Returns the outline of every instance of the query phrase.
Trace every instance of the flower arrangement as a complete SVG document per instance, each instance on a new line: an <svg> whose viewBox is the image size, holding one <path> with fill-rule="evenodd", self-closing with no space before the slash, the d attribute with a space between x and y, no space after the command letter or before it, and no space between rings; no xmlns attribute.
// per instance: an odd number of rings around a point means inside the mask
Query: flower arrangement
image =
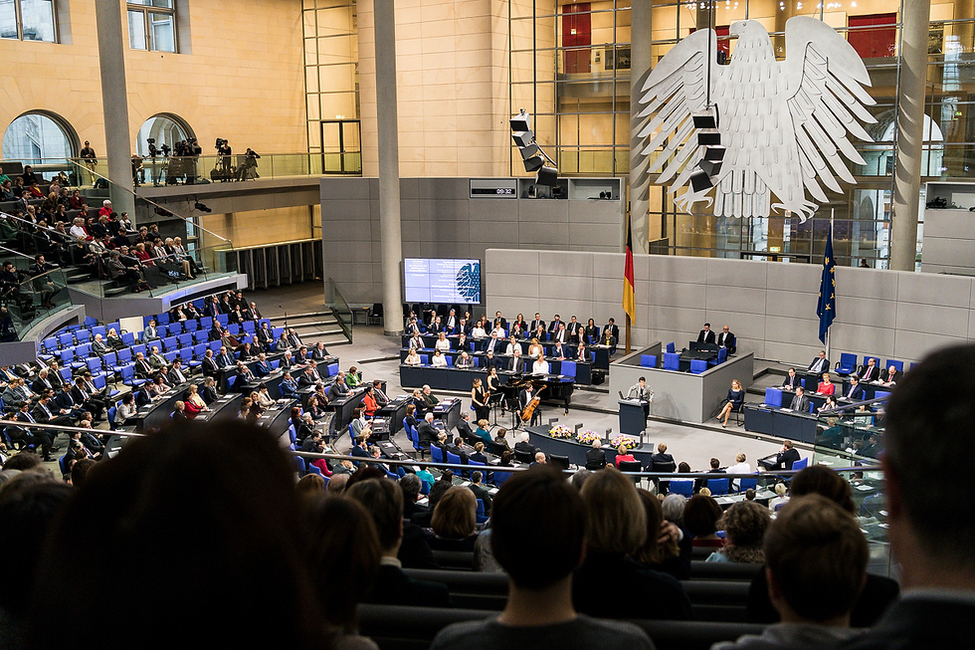
<svg viewBox="0 0 975 650"><path fill-rule="evenodd" d="M600 438L599 434L592 430L586 430L579 433L577 439L580 443L585 444L590 444L594 441Z"/></svg>
<svg viewBox="0 0 975 650"><path fill-rule="evenodd" d="M555 438L569 438L573 435L573 431L568 426L559 424L555 426L548 431L549 435Z"/></svg>
<svg viewBox="0 0 975 650"><path fill-rule="evenodd" d="M627 449L632 449L637 446L637 442L633 439L623 434L620 434L613 438L612 443L611 442L613 448L617 448L622 445Z"/></svg>

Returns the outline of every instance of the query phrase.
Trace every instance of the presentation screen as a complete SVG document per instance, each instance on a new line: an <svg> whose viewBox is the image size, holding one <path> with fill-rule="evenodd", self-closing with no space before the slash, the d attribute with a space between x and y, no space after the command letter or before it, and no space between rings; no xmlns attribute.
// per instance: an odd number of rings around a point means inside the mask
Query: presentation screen
<svg viewBox="0 0 975 650"><path fill-rule="evenodd" d="M405 289L406 301L412 303L458 303L481 304L481 286L480 259L440 259L406 258L404 262Z"/></svg>

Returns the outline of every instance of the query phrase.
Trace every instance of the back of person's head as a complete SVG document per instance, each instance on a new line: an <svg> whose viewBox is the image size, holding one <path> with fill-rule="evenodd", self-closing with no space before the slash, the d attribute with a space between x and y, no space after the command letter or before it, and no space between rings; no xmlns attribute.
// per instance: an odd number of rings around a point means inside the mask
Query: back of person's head
<svg viewBox="0 0 975 650"><path fill-rule="evenodd" d="M87 477L47 540L33 602L36 646L93 648L137 646L171 647L182 642L187 630L193 630L198 643L209 645L250 645L257 639L270 639L278 645L318 644L321 635L307 564L307 537L294 487L293 465L266 429L231 420L204 425L186 423L129 442L116 457L105 461ZM65 549L94 549L110 560L96 571L78 570L77 555ZM113 624L98 634L80 635L76 632L103 617L107 605L113 610ZM179 602L179 625L173 625L173 603ZM50 612L58 611L59 625L50 625Z"/></svg>
<svg viewBox="0 0 975 650"><path fill-rule="evenodd" d="M445 539L463 539L475 533L476 519L476 499L472 491L464 487L449 487L434 509L431 521L431 526L435 534Z"/></svg>
<svg viewBox="0 0 975 650"><path fill-rule="evenodd" d="M813 465L802 470L793 477L790 488L792 498L810 494L818 494L834 502L846 511L851 513L855 513L855 505L852 498L852 490L849 483L836 472L822 465Z"/></svg>
<svg viewBox="0 0 975 650"><path fill-rule="evenodd" d="M361 503L371 516L376 529L381 547L385 552L396 548L402 534L403 514L403 493L398 485L392 481L384 478L361 481L350 487L347 492L347 496Z"/></svg>
<svg viewBox="0 0 975 650"><path fill-rule="evenodd" d="M583 550L586 526L585 506L580 495L555 468L539 465L526 472L516 473L507 480L494 498L492 510L490 540L493 554L517 587L528 589L544 589L569 576L579 564Z"/></svg>
<svg viewBox="0 0 975 650"><path fill-rule="evenodd" d="M344 474L333 474L326 487L326 492L340 494L344 492L347 486L348 481L351 475L342 473Z"/></svg>
<svg viewBox="0 0 975 650"><path fill-rule="evenodd" d="M347 481L346 490L347 490L357 483L361 481L378 478L385 478L385 473L378 468L370 465L361 464L358 468Z"/></svg>
<svg viewBox="0 0 975 650"><path fill-rule="evenodd" d="M96 461L90 458L81 458L74 463L71 469L71 482L74 487L77 488L81 487L87 478L88 472L96 465Z"/></svg>
<svg viewBox="0 0 975 650"><path fill-rule="evenodd" d="M849 614L864 584L869 554L866 540L853 516L834 502L817 493L793 498L780 511L765 535L764 548L767 568L770 576L769 588L773 603L778 607L776 595L780 597L792 612L805 621L821 623Z"/></svg>
<svg viewBox="0 0 975 650"><path fill-rule="evenodd" d="M434 510L436 506L448 490L452 487L450 483L438 480L432 485L428 494L428 502L430 510Z"/></svg>
<svg viewBox="0 0 975 650"><path fill-rule="evenodd" d="M776 483L774 490L776 494L780 497L785 496L788 490L787 486L783 483Z"/></svg>
<svg viewBox="0 0 975 650"><path fill-rule="evenodd" d="M632 480L614 468L610 467L594 473L584 482L581 492L587 511L588 522L587 529L588 551L596 553L618 554L631 555L644 544L646 533L646 517Z"/></svg>
<svg viewBox="0 0 975 650"><path fill-rule="evenodd" d="M11 560L4 569L3 587L0 591L0 607L19 615L25 613L46 537L56 516L67 504L73 493L70 486L53 478L48 472L38 469L19 472L3 484L0 493L0 546L5 556Z"/></svg>
<svg viewBox="0 0 975 650"><path fill-rule="evenodd" d="M419 497L422 486L422 480L415 474L407 474L400 478L398 482L405 502L415 502Z"/></svg>
<svg viewBox="0 0 975 650"><path fill-rule="evenodd" d="M661 504L663 516L666 520L679 526L683 523L684 514L688 498L680 494L673 493L665 496Z"/></svg>
<svg viewBox="0 0 975 650"><path fill-rule="evenodd" d="M716 534L718 520L723 516L721 509L714 497L698 494L691 497L686 503L683 514L684 527L694 536L699 537Z"/></svg>
<svg viewBox="0 0 975 650"><path fill-rule="evenodd" d="M766 531L771 520L771 516L768 509L753 502L742 501L734 504L721 517L720 524L725 532L729 543L739 548L756 548L761 546Z"/></svg>
<svg viewBox="0 0 975 650"><path fill-rule="evenodd" d="M325 484L323 477L313 474L307 474L299 480L296 486L296 490L299 496L303 498L313 498L324 494Z"/></svg>
<svg viewBox="0 0 975 650"><path fill-rule="evenodd" d="M882 458L889 492L897 497L890 514L891 538L894 543L897 525L902 521L909 526L920 551L933 561L975 575L975 500L967 498L958 489L958 479L971 469L971 460L975 455L975 385L967 381L952 381L956 378L969 376L975 366L975 345L967 344L944 348L926 357L899 380L888 402L886 413L886 450ZM946 389L946 381L951 381L951 390ZM911 558L899 557L903 564Z"/></svg>
<svg viewBox="0 0 975 650"><path fill-rule="evenodd" d="M381 548L373 520L359 502L346 496L327 495L320 498L308 512L313 543L309 555L309 570L315 585L321 615L327 623L351 634L356 628L355 607L370 590L378 572L381 555Z"/></svg>
<svg viewBox="0 0 975 650"><path fill-rule="evenodd" d="M41 464L41 459L36 453L26 452L22 452L14 456L11 456L3 465L3 470L12 470L27 471Z"/></svg>
<svg viewBox="0 0 975 650"><path fill-rule="evenodd" d="M638 489L637 493L646 516L646 528L647 534L644 543L634 555L634 559L639 562L648 565L657 563L668 557L675 557L679 550L676 543L671 541L661 544L658 539L661 527L664 522L661 504L657 497L647 490Z"/></svg>
<svg viewBox="0 0 975 650"><path fill-rule="evenodd" d="M585 482L592 473L592 471L584 468L573 473L569 480L570 485L576 489L581 490Z"/></svg>
<svg viewBox="0 0 975 650"><path fill-rule="evenodd" d="M713 469L718 469L720 466L720 461L716 458L711 458L709 463L712 470Z"/></svg>

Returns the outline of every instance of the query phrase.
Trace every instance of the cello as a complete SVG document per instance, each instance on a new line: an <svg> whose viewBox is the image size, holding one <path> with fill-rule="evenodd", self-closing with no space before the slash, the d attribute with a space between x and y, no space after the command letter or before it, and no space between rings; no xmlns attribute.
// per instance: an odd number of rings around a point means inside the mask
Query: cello
<svg viewBox="0 0 975 650"><path fill-rule="evenodd" d="M522 422L529 422L540 402L540 394L548 387L542 387L535 395L532 399L526 406L522 412L521 418Z"/></svg>

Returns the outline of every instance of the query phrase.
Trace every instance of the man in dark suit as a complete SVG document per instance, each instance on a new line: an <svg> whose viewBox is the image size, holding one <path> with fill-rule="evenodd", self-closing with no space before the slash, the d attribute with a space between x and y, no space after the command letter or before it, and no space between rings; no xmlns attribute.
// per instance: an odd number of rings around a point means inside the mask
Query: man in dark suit
<svg viewBox="0 0 975 650"><path fill-rule="evenodd" d="M321 341L318 341L315 345L311 353L311 358L317 362L320 361L324 361L329 355L327 350Z"/></svg>
<svg viewBox="0 0 975 650"><path fill-rule="evenodd" d="M54 389L54 386L49 379L49 372L46 370L41 370L37 378L31 383L31 390L35 393L39 394L48 389Z"/></svg>
<svg viewBox="0 0 975 650"><path fill-rule="evenodd" d="M710 328L710 323L705 323L703 328L700 332L697 339L697 343L714 344L716 341L715 334Z"/></svg>
<svg viewBox="0 0 975 650"><path fill-rule="evenodd" d="M201 369L204 376L211 376L215 375L219 367L211 349L207 349L201 363Z"/></svg>
<svg viewBox="0 0 975 650"><path fill-rule="evenodd" d="M843 647L862 650L969 647L971 640L970 622L975 614L975 572L970 561L975 553L975 519L967 515L970 501L964 490L958 490L958 476L964 476L975 453L975 434L971 423L975 420L975 392L970 382L961 382L946 391L942 388L947 378L967 377L975 365L975 345L967 344L944 348L926 357L899 382L886 407L885 453L880 457L884 472L889 544L900 567L900 582L906 596L894 605L879 623L857 640Z"/></svg>
<svg viewBox="0 0 975 650"><path fill-rule="evenodd" d="M173 386L177 386L186 382L187 378L181 364L181 360L177 357L173 362L173 363L167 375L168 383Z"/></svg>
<svg viewBox="0 0 975 650"><path fill-rule="evenodd" d="M271 374L272 370L268 362L264 353L260 353L258 356L258 360L254 368L254 374L259 377L264 377Z"/></svg>
<svg viewBox="0 0 975 650"><path fill-rule="evenodd" d="M539 327L539 326L545 329L545 322L540 317L540 313L535 313L534 318L531 322L529 332L532 333L536 331Z"/></svg>
<svg viewBox="0 0 975 650"><path fill-rule="evenodd" d="M354 440L354 444L352 448L349 452L351 456L369 459L371 457L366 448L366 439L363 437L356 437Z"/></svg>
<svg viewBox="0 0 975 650"><path fill-rule="evenodd" d="M490 517L492 502L492 498L489 492L482 486L483 475L482 471L476 470L471 473L471 483L468 487L473 492L476 499L481 499L484 505L485 516Z"/></svg>
<svg viewBox="0 0 975 650"><path fill-rule="evenodd" d="M420 498L422 483L421 479L414 473L409 473L399 479L398 483L403 495L403 520L410 520L414 514L429 513L429 509L425 506L416 503Z"/></svg>
<svg viewBox="0 0 975 650"><path fill-rule="evenodd" d="M795 390L795 394L789 408L794 411L801 413L809 413L809 399L804 394L804 390L802 386L797 386Z"/></svg>
<svg viewBox="0 0 975 650"><path fill-rule="evenodd" d="M462 412L459 420L456 426L457 432L462 439L470 444L475 443L475 437L469 423L470 411Z"/></svg>
<svg viewBox="0 0 975 650"><path fill-rule="evenodd" d="M574 345L578 345L582 329L582 325L577 321L577 317L574 315L570 317L570 322L567 327L568 339L568 343Z"/></svg>
<svg viewBox="0 0 975 650"><path fill-rule="evenodd" d="M482 357L482 365L485 371L489 372L493 368L498 367L498 363L494 356L494 352L488 352L486 356Z"/></svg>
<svg viewBox="0 0 975 650"><path fill-rule="evenodd" d="M860 386L858 377L855 375L851 375L849 379L850 385L844 392L840 399L842 399L853 402L862 401L864 398L864 388Z"/></svg>
<svg viewBox="0 0 975 650"><path fill-rule="evenodd" d="M507 332L508 327L508 323L506 319L502 315L502 311L496 311L495 318L493 322L493 329L497 329L499 327Z"/></svg>
<svg viewBox="0 0 975 650"><path fill-rule="evenodd" d="M860 381L867 382L879 380L879 369L876 365L876 360L873 358L869 358L866 365L861 370L858 376L859 376Z"/></svg>
<svg viewBox="0 0 975 650"><path fill-rule="evenodd" d="M279 391L282 398L291 399L297 399L298 395L297 393L298 387L297 383L294 380L289 372L285 372L279 386Z"/></svg>
<svg viewBox="0 0 975 650"><path fill-rule="evenodd" d="M606 457L605 453L601 448L601 441L598 439L593 441L591 449L587 451L585 468L588 470L594 471L602 469L606 466Z"/></svg>
<svg viewBox="0 0 975 650"><path fill-rule="evenodd" d="M615 323L615 318L609 318L607 324L603 328L604 334L607 329L611 331L612 337L617 341L619 341L619 327Z"/></svg>
<svg viewBox="0 0 975 650"><path fill-rule="evenodd" d="M462 449L463 440L459 435L453 439L452 444L448 443L445 447L445 451L458 456L463 464L467 464L469 457L468 453Z"/></svg>
<svg viewBox="0 0 975 650"><path fill-rule="evenodd" d="M821 350L816 358L813 359L807 369L811 374L819 375L829 370L829 362L825 350Z"/></svg>
<svg viewBox="0 0 975 650"><path fill-rule="evenodd" d="M137 407L141 407L151 403L152 402L152 398L148 390L149 383L147 382L141 385L135 394L135 400Z"/></svg>
<svg viewBox="0 0 975 650"><path fill-rule="evenodd" d="M134 365L134 369L136 377L142 379L147 379L151 377L153 372L153 368L144 356L142 352L137 353Z"/></svg>
<svg viewBox="0 0 975 650"><path fill-rule="evenodd" d="M549 324L548 328L548 332L554 334L558 330L561 325L565 325L561 322L559 314L555 314L554 318Z"/></svg>
<svg viewBox="0 0 975 650"><path fill-rule="evenodd" d="M416 527L403 525L403 492L393 481L372 479L359 482L349 488L347 495L363 505L372 518L378 533L382 554L379 571L370 592L362 600L367 603L394 605L415 605L419 603L431 607L446 607L449 603L449 593L447 587L441 583L413 579L402 571L402 566L416 566L418 558L424 554L431 555L429 547L421 537L411 534Z"/></svg>
<svg viewBox="0 0 975 650"><path fill-rule="evenodd" d="M662 442L657 445L657 453L652 455L650 459L652 471L673 472L676 468L676 464L672 455L667 452L668 446Z"/></svg>
<svg viewBox="0 0 975 650"><path fill-rule="evenodd" d="M345 397L350 392L344 380L345 376L345 373L340 371L337 375L335 380L329 388L328 391L328 397L330 402L338 401Z"/></svg>
<svg viewBox="0 0 975 650"><path fill-rule="evenodd" d="M796 387L800 386L800 378L797 376L795 368L789 368L788 372L782 384L782 388L792 391L794 391Z"/></svg>
<svg viewBox="0 0 975 650"><path fill-rule="evenodd" d="M534 398L533 386L529 381L519 394L519 413L523 413ZM541 422L541 414L539 408L535 408L532 414L530 426L535 426L536 420Z"/></svg>
<svg viewBox="0 0 975 650"><path fill-rule="evenodd" d="M568 343L568 334L564 323L559 323L556 329L552 334L551 340L565 344Z"/></svg>
<svg viewBox="0 0 975 650"><path fill-rule="evenodd" d="M467 351L469 353L473 352L473 348L471 342L464 333L460 333L455 344L455 348L458 353Z"/></svg>
<svg viewBox="0 0 975 650"><path fill-rule="evenodd" d="M92 413L95 420L100 420L104 409L103 403L98 400L93 395L90 389L81 376L75 382L74 386L71 390L71 394L75 404Z"/></svg>
<svg viewBox="0 0 975 650"><path fill-rule="evenodd" d="M794 462L800 460L800 456L799 451L793 448L793 442L790 440L784 440L782 449L772 457L763 458L758 461L759 466L766 470L791 470Z"/></svg>
<svg viewBox="0 0 975 650"><path fill-rule="evenodd" d="M729 331L729 326L725 325L722 328L722 332L717 335L717 345L727 349L729 354L734 354L736 351L736 338L734 334Z"/></svg>
<svg viewBox="0 0 975 650"><path fill-rule="evenodd" d="M70 415L61 415L57 408L51 400L51 392L45 391L38 400L32 414L35 421L42 424L47 424L67 426L71 426L73 421Z"/></svg>
<svg viewBox="0 0 975 650"><path fill-rule="evenodd" d="M76 419L80 418L82 412L81 405L76 403L72 394L71 387L65 384L63 390L57 393L54 400L54 405L62 415L69 415Z"/></svg>
<svg viewBox="0 0 975 650"><path fill-rule="evenodd" d="M219 354L216 358L216 361L219 368L226 368L236 366L236 358L228 350L226 346L221 346Z"/></svg>
<svg viewBox="0 0 975 650"><path fill-rule="evenodd" d="M418 438L418 444L427 449L431 443L436 441L439 435L439 430L433 425L434 417L433 412L427 413L423 422L419 426L417 430Z"/></svg>

